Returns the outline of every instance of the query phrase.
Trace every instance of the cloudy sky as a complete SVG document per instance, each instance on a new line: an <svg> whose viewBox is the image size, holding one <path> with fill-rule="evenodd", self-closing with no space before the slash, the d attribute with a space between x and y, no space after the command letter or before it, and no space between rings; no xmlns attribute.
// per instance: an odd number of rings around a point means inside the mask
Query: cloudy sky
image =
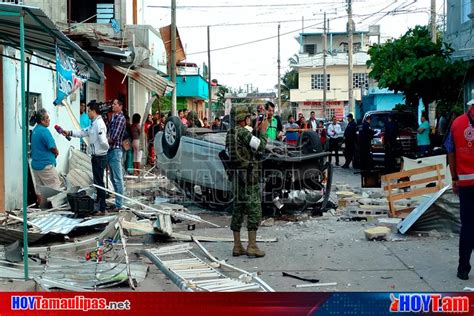
<svg viewBox="0 0 474 316"><path fill-rule="evenodd" d="M288 59L299 51L299 45L296 39L304 24L304 32L323 32L323 13L326 12L329 19L330 32L345 31L347 19L347 0L262 0L258 1L238 0L177 0L177 26L187 54L187 61L200 65L207 60L207 25L210 25L211 41L211 70L213 79L218 79L219 83L234 88L252 86L262 92L273 91L277 81L277 58L278 48L277 35L278 21L281 26L280 33L282 75L288 67ZM430 0L353 0L353 17L357 30L368 30L369 25L379 24L381 28L382 40L402 35L410 27L420 24L428 24L430 15ZM147 0L146 23L158 28L171 23L170 0ZM444 0L436 0L438 23L443 23Z"/></svg>

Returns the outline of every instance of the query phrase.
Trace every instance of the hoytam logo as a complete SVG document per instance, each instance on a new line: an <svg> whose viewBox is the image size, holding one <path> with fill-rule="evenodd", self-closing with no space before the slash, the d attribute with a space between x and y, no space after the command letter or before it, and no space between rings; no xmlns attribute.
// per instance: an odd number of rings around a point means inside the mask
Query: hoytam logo
<svg viewBox="0 0 474 316"><path fill-rule="evenodd" d="M398 296L390 294L391 301L390 312L432 312L436 313L455 312L469 312L469 297L465 296L444 296L440 294L422 294L412 293L410 294L398 294Z"/></svg>

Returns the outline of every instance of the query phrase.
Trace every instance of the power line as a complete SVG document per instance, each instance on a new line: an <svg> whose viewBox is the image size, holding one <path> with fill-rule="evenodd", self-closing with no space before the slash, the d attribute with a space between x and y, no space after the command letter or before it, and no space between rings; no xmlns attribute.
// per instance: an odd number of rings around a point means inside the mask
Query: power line
<svg viewBox="0 0 474 316"><path fill-rule="evenodd" d="M278 36L271 36L269 37L263 38L256 40L246 42L232 45L231 46L223 47L211 50L211 51L215 52L216 51L224 50L241 46L243 46L263 41L275 38ZM293 33L301 30L301 28L281 34L281 36L291 34ZM188 53L185 55L195 55L205 53L207 53L207 49L206 51L197 52L193 53ZM324 22L320 22L313 25L308 26L307 28L313 27L321 24ZM340 17L336 18L337 19Z"/></svg>
<svg viewBox="0 0 474 316"><path fill-rule="evenodd" d="M204 9L221 8L241 8L264 7L284 7L307 6L321 5L325 4L330 5L345 3L344 1L329 1L331 2L307 3L298 3L276 4L251 4L243 5L245 4L239 5L202 5L198 6L192 5L187 5L177 6L178 9L201 9L206 8ZM170 9L170 6L149 5L146 7L155 8Z"/></svg>
<svg viewBox="0 0 474 316"><path fill-rule="evenodd" d="M276 38L277 36L273 35L268 37L250 41L232 45L211 50L212 52L224 50L238 47L256 43ZM357 15L358 17L371 16L378 14L384 14L382 18L388 15L395 15L396 12L399 12L395 9L387 12L379 12L361 15ZM282 36L290 34L297 32L301 30L299 27L298 29L283 33L280 35ZM196 55L200 54L207 53L207 50L203 51L191 53L187 53L188 56L192 55ZM322 24L324 22L321 22L308 26L304 28L311 28ZM334 20L347 18L347 14L343 16L341 16L331 19ZM402 14L411 13L417 13L414 9L413 11L407 11Z"/></svg>
<svg viewBox="0 0 474 316"><path fill-rule="evenodd" d="M301 19L296 19L294 20L273 21L252 22L229 23L216 24L210 25L194 25L182 26L178 27L181 29L186 28L200 28L209 26L212 27L232 26L253 25L274 24L283 23L300 22L301 24ZM305 17L304 21L319 21L322 19L306 19Z"/></svg>

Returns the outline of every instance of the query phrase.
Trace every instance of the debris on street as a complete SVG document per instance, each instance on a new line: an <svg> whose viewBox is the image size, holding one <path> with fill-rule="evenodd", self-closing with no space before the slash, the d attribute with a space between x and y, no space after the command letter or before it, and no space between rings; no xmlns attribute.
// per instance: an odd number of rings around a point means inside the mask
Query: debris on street
<svg viewBox="0 0 474 316"><path fill-rule="evenodd" d="M368 240L388 240L388 237L391 233L391 229L387 227L380 226L378 227L370 228L365 230L364 232L367 239Z"/></svg>
<svg viewBox="0 0 474 316"><path fill-rule="evenodd" d="M206 262L191 251L194 248L188 244L148 249L143 253L166 275L182 290L193 292L198 291L215 292L268 291L273 292L273 289L257 277L245 271L238 269L226 264L222 261L218 261L211 255L196 241L195 241L199 248L211 259L211 263ZM226 276L224 271L218 268L221 266L230 268L243 273L237 278Z"/></svg>

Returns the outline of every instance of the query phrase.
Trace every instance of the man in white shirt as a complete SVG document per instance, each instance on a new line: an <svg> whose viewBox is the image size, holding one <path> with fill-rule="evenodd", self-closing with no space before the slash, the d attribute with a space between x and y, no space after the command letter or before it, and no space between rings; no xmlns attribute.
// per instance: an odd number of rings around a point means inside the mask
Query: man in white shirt
<svg viewBox="0 0 474 316"><path fill-rule="evenodd" d="M331 162L332 160L333 151L335 152L335 156L336 166L339 166L339 141L342 136L343 136L341 126L337 123L337 119L335 116L332 118L332 122L328 127L327 131L327 135L329 138L329 150L331 154L330 159Z"/></svg>
<svg viewBox="0 0 474 316"><path fill-rule="evenodd" d="M310 116L310 118L307 123L308 127L314 131L316 131L318 126L318 124L315 113L314 111L311 111Z"/></svg>
<svg viewBox="0 0 474 316"><path fill-rule="evenodd" d="M88 105L88 115L91 120L91 125L83 130L73 131L63 131L63 136L82 137L89 137L89 146L88 151L91 155L91 160L93 175L93 183L102 187L105 187L104 182L104 173L107 163L107 153L109 148L109 144L107 138L107 129L101 115L99 106L95 101L91 101ZM97 192L98 212L105 213L106 205L106 195L104 190L98 189Z"/></svg>

